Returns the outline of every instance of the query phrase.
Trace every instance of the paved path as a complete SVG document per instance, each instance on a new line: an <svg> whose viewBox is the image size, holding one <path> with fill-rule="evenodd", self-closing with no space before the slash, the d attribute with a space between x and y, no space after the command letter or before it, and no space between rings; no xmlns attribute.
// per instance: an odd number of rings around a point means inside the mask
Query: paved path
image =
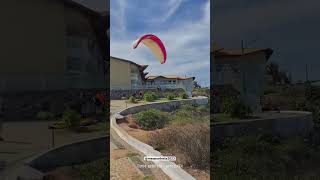
<svg viewBox="0 0 320 180"><path fill-rule="evenodd" d="M135 179L139 180L139 179L143 180L144 178L149 176L155 179L163 180L170 179L158 168L142 168L138 169L139 165L149 165L152 163L143 161L143 155L134 149L125 142L110 128L110 151L111 155L110 174L110 178L115 180L120 179ZM127 107L130 107L139 105L141 104L126 104L124 100L112 100L111 105L110 114L111 116Z"/></svg>
<svg viewBox="0 0 320 180"><path fill-rule="evenodd" d="M4 177L10 177L11 180L15 177L16 173L21 167L25 160L39 153L47 150L52 147L52 132L48 128L49 125L53 123L53 121L44 121L39 120L35 121L8 122L3 123L3 133L5 141L0 142L0 165L3 164L2 169L0 166L0 179L4 179ZM55 130L55 145L60 145L86 139L100 136L105 134L105 132L83 133L75 133L65 130Z"/></svg>

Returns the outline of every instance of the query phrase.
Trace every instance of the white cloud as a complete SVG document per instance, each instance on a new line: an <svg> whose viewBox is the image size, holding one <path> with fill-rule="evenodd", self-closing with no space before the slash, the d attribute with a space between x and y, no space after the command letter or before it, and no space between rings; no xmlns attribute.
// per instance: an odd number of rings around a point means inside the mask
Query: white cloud
<svg viewBox="0 0 320 180"><path fill-rule="evenodd" d="M167 14L163 16L163 17L159 19L161 21L159 22L163 22L165 21L173 15L174 15L176 11L177 11L180 6L182 2L182 0L170 0L168 4L168 10Z"/></svg>
<svg viewBox="0 0 320 180"><path fill-rule="evenodd" d="M192 75L196 77L200 83L203 82L208 83L210 74L210 28L209 24L210 14L210 5L208 1L202 9L202 18L196 21L192 21L187 19L181 19L181 24L179 21L179 25L172 26L166 30L158 31L156 30L152 33L156 35L164 42L167 52L167 62L161 65L153 56L151 52L141 43L137 49L132 50L132 43L135 39L131 37L127 37L121 40L115 36L111 36L111 44L110 48L111 56L127 59L135 62L139 64L146 64L150 66L145 70L151 75L157 75L164 74L171 75L173 74L182 76L187 75ZM111 35L113 32L114 29L111 28ZM168 2L173 4L173 1ZM140 35L146 32L142 32Z"/></svg>
<svg viewBox="0 0 320 180"><path fill-rule="evenodd" d="M110 14L112 21L111 28L110 26L111 32L111 33L115 33L110 35L115 36L119 36L121 37L124 33L125 35L126 29L126 13L125 15L126 8L126 4L127 4L126 0L118 0L116 1L112 1L113 3L117 3L114 5L118 8L117 9L113 9L111 8Z"/></svg>

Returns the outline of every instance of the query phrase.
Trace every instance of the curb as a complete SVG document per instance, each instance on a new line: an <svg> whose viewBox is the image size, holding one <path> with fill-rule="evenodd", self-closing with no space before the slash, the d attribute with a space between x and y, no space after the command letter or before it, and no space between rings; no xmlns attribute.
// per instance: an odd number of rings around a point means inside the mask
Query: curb
<svg viewBox="0 0 320 180"><path fill-rule="evenodd" d="M125 118L124 117L121 113L130 109L139 107L140 106L136 106L132 107L126 108L115 114L111 116L110 121L111 128L116 132L119 137L131 146L140 152L147 156L162 156L160 152L155 150L152 146L146 144L130 136L126 131L119 127L117 123L116 124L116 120L121 119ZM168 176L172 179L183 180L195 180L195 178L193 177L181 168L181 167L170 161L151 161L155 164ZM207 102L208 98L206 97L199 97L195 98L182 100L177 100L165 102L158 102L141 105L146 107L150 105L159 104L167 104L171 102L180 102L178 103L185 102L190 103L201 104L205 102L203 101Z"/></svg>

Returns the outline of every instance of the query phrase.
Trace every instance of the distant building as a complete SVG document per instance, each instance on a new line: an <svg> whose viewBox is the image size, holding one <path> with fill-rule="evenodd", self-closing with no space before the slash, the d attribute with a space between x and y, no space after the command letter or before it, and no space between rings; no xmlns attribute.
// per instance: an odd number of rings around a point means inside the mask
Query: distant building
<svg viewBox="0 0 320 180"><path fill-rule="evenodd" d="M252 110L256 112L261 110L260 99L264 92L265 76L266 63L272 54L274 50L267 48L269 49L218 49L210 51L212 55L213 71L213 78L211 83L213 86L218 85L232 85L236 90L240 92L242 99L250 106Z"/></svg>
<svg viewBox="0 0 320 180"><path fill-rule="evenodd" d="M192 95L193 87L193 85L195 77L181 77L173 75L163 75L165 76L159 75L161 76L148 76L146 80L146 89L150 88L171 89L181 89L185 90L188 94L190 96Z"/></svg>
<svg viewBox="0 0 320 180"><path fill-rule="evenodd" d="M107 38L107 33L109 17L106 13L103 15L70 0L37 0L35 1L3 1L0 8L3 15L0 18L1 22L5 24L0 30L0 45L1 49L0 56L0 92L12 92L16 91L21 92L27 91L77 89L106 88L105 79L105 60L109 55L107 54L109 47Z"/></svg>
<svg viewBox="0 0 320 180"><path fill-rule="evenodd" d="M149 66L145 65L140 65L128 60L118 58L114 57L110 57L110 89L113 90L126 90L143 89L145 84L145 77L147 73L144 73L144 70Z"/></svg>
<svg viewBox="0 0 320 180"><path fill-rule="evenodd" d="M140 65L131 61L119 58L114 57L110 57L110 82L111 98L119 98L119 96L127 96L131 94L139 93L140 90L159 90L157 89L166 90L182 89L187 92L189 96L191 96L193 88L194 77L189 77L169 76L165 75L157 76L151 76L145 77L149 73L144 72L148 65Z"/></svg>

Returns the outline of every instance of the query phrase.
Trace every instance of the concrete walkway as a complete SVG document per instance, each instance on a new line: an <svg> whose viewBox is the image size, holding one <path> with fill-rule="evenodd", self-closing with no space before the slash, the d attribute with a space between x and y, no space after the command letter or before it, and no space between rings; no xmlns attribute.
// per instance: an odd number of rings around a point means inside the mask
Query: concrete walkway
<svg viewBox="0 0 320 180"><path fill-rule="evenodd" d="M0 170L0 179L4 179L8 178L9 180L13 179L16 180L16 176L24 168L24 164L25 160L31 157L44 151L46 151L52 147L52 132L48 128L49 125L53 123L53 121L44 121L39 120L35 121L5 122L3 125L3 132L5 141L0 142L0 164L4 164ZM76 133L65 130L55 130L55 146L58 146L64 144L87 139L101 136L106 134L104 132L82 133Z"/></svg>
<svg viewBox="0 0 320 180"><path fill-rule="evenodd" d="M110 179L118 180L125 179L135 179L139 180L139 179L143 180L147 177L151 177L158 180L165 180L170 179L158 168L149 169L145 168L142 169L140 165L149 165L153 162L143 162L143 154L133 148L119 137L116 132L112 129L110 129L110 170ZM126 104L124 100L111 100L111 106L110 111L111 117L120 111L127 107L131 107L140 105L142 104Z"/></svg>
<svg viewBox="0 0 320 180"><path fill-rule="evenodd" d="M120 115L124 110L129 111L127 110L132 109L133 106L139 106L139 104L136 104L131 106L127 106L127 108L124 108L116 114L112 113L110 120L111 126L110 124L111 130L115 131L118 136L129 145L137 150L147 156L162 156L160 152L153 149L153 147L143 143L136 139L130 136L130 135L117 125L116 120L116 119L120 119L124 117ZM174 163L170 161L153 161L157 166L161 168L162 171L166 174L172 179L183 180L194 180L195 178L193 177L181 168ZM154 105L156 104L160 106L159 107L164 105L168 103L176 103L175 105L180 102L187 103L192 103L203 104L204 102L208 103L208 99L204 97L198 97L196 98L185 100L178 100L167 102L153 103L149 103L147 104ZM144 105L145 110L147 106L148 105Z"/></svg>

